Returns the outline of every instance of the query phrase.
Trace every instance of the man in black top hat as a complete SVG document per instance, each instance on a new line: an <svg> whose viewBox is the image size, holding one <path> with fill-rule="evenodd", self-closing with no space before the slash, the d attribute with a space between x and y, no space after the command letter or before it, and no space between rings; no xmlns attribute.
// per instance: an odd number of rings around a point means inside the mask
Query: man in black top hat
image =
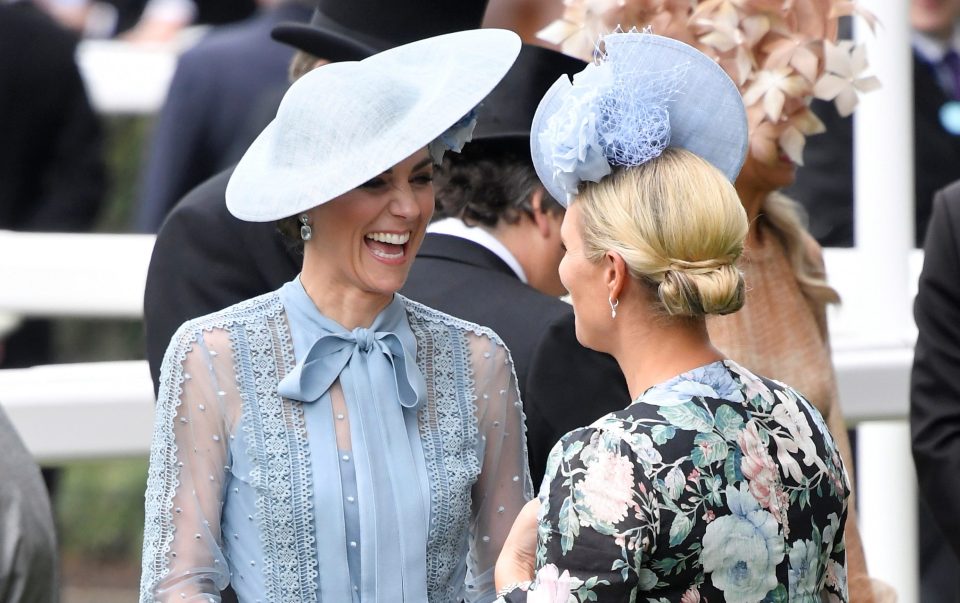
<svg viewBox="0 0 960 603"><path fill-rule="evenodd" d="M583 348L576 340L572 308L557 297L566 293L559 279L558 268L563 252L559 231L565 210L543 189L530 158L530 126L539 101L557 78L583 70L584 62L537 46L525 45L510 72L480 106L473 139L459 155L449 154L435 176L437 218L430 226L401 294L445 312L496 330L511 352L527 417L529 462L535 487L542 480L547 457L555 442L568 430L588 424L605 413L597 408L626 406L630 399L623 376L612 357Z"/></svg>
<svg viewBox="0 0 960 603"><path fill-rule="evenodd" d="M274 224L242 222L228 213L225 203L225 188L232 172L232 167L211 178L186 195L169 214L158 234L147 277L144 306L147 354L155 389L159 388L161 362L167 346L177 328L187 320L219 310L238 302L276 289L299 273L302 261L301 253L288 248ZM299 75L324 62L359 60L385 49L426 37L480 26L488 0L461 0L455 3L441 0L395 0L387 3L376 0L320 0L309 24L290 23L277 25L271 33L274 38L298 49L292 64Z"/></svg>

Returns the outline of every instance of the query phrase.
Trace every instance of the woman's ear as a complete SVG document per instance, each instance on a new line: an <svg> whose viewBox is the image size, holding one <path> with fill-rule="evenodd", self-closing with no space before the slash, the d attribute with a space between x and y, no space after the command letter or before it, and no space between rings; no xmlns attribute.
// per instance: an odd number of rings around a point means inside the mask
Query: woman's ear
<svg viewBox="0 0 960 603"><path fill-rule="evenodd" d="M604 281L608 288L610 299L619 299L629 277L625 261L620 254L614 251L607 251L604 256Z"/></svg>

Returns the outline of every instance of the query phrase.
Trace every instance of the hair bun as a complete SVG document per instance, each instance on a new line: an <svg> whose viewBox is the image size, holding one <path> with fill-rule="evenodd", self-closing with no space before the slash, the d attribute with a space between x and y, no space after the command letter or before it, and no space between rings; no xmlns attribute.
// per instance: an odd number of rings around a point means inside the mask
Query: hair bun
<svg viewBox="0 0 960 603"><path fill-rule="evenodd" d="M744 303L745 287L742 274L733 263L725 259L714 259L701 262L670 261L670 267L664 272L658 288L658 296L668 314L676 316L697 316L715 314L720 315L732 313L740 309Z"/></svg>

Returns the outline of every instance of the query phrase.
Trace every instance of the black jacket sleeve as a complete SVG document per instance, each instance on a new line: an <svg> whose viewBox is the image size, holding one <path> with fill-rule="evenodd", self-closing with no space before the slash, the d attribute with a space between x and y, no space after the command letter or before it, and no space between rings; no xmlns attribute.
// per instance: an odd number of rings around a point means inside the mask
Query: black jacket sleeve
<svg viewBox="0 0 960 603"><path fill-rule="evenodd" d="M176 329L185 321L214 312L239 302L276 289L299 273L301 258L298 252L289 251L273 223L242 222L228 213L225 203L225 188L231 174L231 169L218 174L189 193L172 211L158 233L148 271L144 303L144 317L148 360L156 391L159 386L160 368L165 351Z"/></svg>
<svg viewBox="0 0 960 603"><path fill-rule="evenodd" d="M937 193L925 245L925 258L914 309L918 335L911 381L911 398L910 419L913 455L918 475L920 491L954 552L960 555L960 507L960 484L952 477L960 473L960 255L958 251L957 229L960 224L960 182Z"/></svg>
<svg viewBox="0 0 960 603"><path fill-rule="evenodd" d="M610 412L622 409L630 403L630 397L625 380L616 361L611 356L582 347L576 338L574 314L570 312L555 320L547 330L534 352L527 379L524 403L527 421L527 440L529 461L534 488L538 490L543 479L547 458L552 448L561 437L571 430L588 425L598 418Z"/></svg>

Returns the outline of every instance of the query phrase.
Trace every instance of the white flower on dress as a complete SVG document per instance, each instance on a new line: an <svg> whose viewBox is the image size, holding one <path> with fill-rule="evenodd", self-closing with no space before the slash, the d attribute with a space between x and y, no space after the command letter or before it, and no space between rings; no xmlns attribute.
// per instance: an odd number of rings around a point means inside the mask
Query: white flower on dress
<svg viewBox="0 0 960 603"><path fill-rule="evenodd" d="M537 571L536 579L527 594L527 603L575 603L577 598L571 593L578 588L582 581L571 577L568 570L564 570L562 575L555 564L547 564Z"/></svg>
<svg viewBox="0 0 960 603"><path fill-rule="evenodd" d="M827 563L825 584L838 592L844 593L848 593L847 574L846 566L832 559Z"/></svg>
<svg viewBox="0 0 960 603"><path fill-rule="evenodd" d="M811 540L800 540L794 543L789 553L789 567L788 571L790 600L805 601L815 601L819 593L818 577L821 572L819 556L819 551Z"/></svg>
<svg viewBox="0 0 960 603"><path fill-rule="evenodd" d="M580 515L580 522L582 526L598 527L598 524L611 527L624 520L632 504L634 483L633 464L631 460L614 451L600 449L587 468L586 475L576 489L578 510L583 509Z"/></svg>
<svg viewBox="0 0 960 603"><path fill-rule="evenodd" d="M731 485L726 488L727 504L732 514L718 518L706 526L701 557L702 567L709 574L714 586L723 592L726 600L747 603L759 602L777 585L776 568L785 555L784 539L779 531L779 525L773 515L762 509L748 490L746 484L741 484L739 490Z"/></svg>
<svg viewBox="0 0 960 603"><path fill-rule="evenodd" d="M796 397L790 389L776 391L776 395L780 403L773 408L772 414L777 423L786 428L797 447L804 453L804 464L810 466L818 460L816 447L812 439L812 431L805 416L799 408Z"/></svg>

